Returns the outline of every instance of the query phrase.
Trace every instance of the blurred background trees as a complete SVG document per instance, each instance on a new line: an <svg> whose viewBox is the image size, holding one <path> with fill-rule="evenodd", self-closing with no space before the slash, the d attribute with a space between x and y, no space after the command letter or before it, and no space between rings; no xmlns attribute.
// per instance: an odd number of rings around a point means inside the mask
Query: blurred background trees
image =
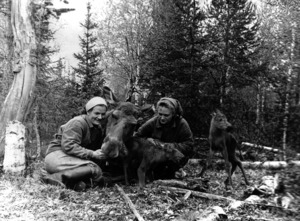
<svg viewBox="0 0 300 221"><path fill-rule="evenodd" d="M215 0L207 1L185 0L138 0L120 1L110 0L104 17L92 16L90 9L94 7L88 3L86 17L81 25L84 30L84 35L80 36L81 51L74 54L79 64L71 69L67 69L63 58L56 60L50 58L59 49L50 47L53 37L53 32L47 24L52 21L46 17L34 26L37 39L38 69L35 97L32 103L26 123L30 139L35 147L38 135L45 146L60 125L70 119L90 96L101 95L104 84L112 88L120 100L127 99L140 105L157 102L161 96L170 96L176 98L181 102L184 110L184 116L190 124L195 137L207 137L211 117L210 113L217 108L221 108L234 126L241 140L262 145L285 149L287 153L300 150L300 103L299 30L300 2L296 0L263 0L259 1L241 0ZM1 1L6 7L0 7L1 24L0 41L0 62L4 68L0 72L0 102L1 108L12 80L10 61L11 35L9 20L9 1ZM34 10L31 17L36 18L37 14Z"/></svg>

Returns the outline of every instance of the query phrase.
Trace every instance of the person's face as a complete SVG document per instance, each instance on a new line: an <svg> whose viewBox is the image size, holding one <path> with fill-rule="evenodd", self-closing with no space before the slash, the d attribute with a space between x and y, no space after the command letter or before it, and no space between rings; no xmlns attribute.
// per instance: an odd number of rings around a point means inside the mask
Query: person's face
<svg viewBox="0 0 300 221"><path fill-rule="evenodd" d="M163 106L159 106L157 110L158 112L159 119L161 124L165 124L164 125L169 123L172 119L173 115L171 109L168 108Z"/></svg>
<svg viewBox="0 0 300 221"><path fill-rule="evenodd" d="M87 111L87 115L91 121L94 125L99 125L101 124L101 120L103 120L105 116L107 109L105 106L95 106L93 109L88 112Z"/></svg>

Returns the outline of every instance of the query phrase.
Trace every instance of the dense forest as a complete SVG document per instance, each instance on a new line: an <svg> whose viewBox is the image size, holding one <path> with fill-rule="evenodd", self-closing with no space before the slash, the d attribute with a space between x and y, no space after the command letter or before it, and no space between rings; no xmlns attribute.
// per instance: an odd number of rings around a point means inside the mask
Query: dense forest
<svg viewBox="0 0 300 221"><path fill-rule="evenodd" d="M0 205L0 220L143 220L142 215L148 220L194 221L199 220L299 220L300 202L299 190L300 116L300 0L120 0L107 0L101 15L93 9L97 1L87 1L86 7L81 9L85 14L85 18L79 25L83 32L78 37L80 50L73 55L77 65L71 66L59 54L54 24L59 23L62 14L74 11L67 0L56 0L64 5L63 9L55 7L55 0L0 0ZM40 180L46 148L60 126L79 114L86 103L93 96L105 96L109 88L115 100L131 102L142 109L156 104L161 97L171 97L179 100L183 109L183 115L189 124L194 136L194 154L182 170L178 180L159 180L149 183L143 188L132 185L97 187L81 192L45 184ZM233 126L235 135L242 148L241 156L246 158L243 163L249 183L244 183L239 170L233 176L233 192L224 190L223 182L225 178L224 163L217 160L213 162L213 170L209 170L203 178L199 175L209 148L208 142L211 114L217 110L221 110ZM24 166L20 177L5 172L3 160L8 154L7 148L17 133L7 128L18 121L24 136L17 140L21 145L12 145L23 155L20 147L24 147L24 162L17 161L13 166Z"/></svg>
<svg viewBox="0 0 300 221"><path fill-rule="evenodd" d="M52 46L51 42L55 41L54 32L49 24L59 19L59 15L73 9L55 10L49 7L50 2L46 0L43 6L32 4L30 18L33 22L35 41L36 71L31 81L32 93L26 102L21 121L27 126L28 140L36 146L46 142L52 137L61 123L66 121L76 114L89 97L102 94L103 85L108 85L121 101L129 98L138 105L155 104L161 96L168 96L176 98L182 103L184 115L191 127L195 137L207 137L211 112L218 108L223 111L234 126L241 141L278 148L282 148L288 152L299 151L300 140L298 125L300 118L299 114L300 92L299 52L298 35L299 5L298 1L269 0L258 2L244 0L230 1L221 0L207 1L186 0L182 1L171 0L165 1L154 0L142 1L133 0L117 2L109 1L105 17L100 19L93 15L91 2L86 9L86 19L80 25L85 30L83 36L79 36L82 50L73 56L78 60L78 66L65 69L63 59L51 60L53 54L58 53L59 49ZM1 85L0 91L1 109L1 124L5 123L7 118L7 107L13 104L4 104L13 81L16 65L12 58L14 50L12 29L10 23L9 1L1 1Z"/></svg>

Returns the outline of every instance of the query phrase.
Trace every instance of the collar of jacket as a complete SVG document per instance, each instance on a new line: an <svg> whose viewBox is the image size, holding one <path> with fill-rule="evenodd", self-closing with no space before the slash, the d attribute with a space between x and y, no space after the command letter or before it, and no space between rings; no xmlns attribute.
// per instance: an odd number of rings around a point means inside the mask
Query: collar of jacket
<svg viewBox="0 0 300 221"><path fill-rule="evenodd" d="M156 128L160 128L164 126L164 125L161 124L159 118L159 116L157 116L156 121ZM176 120L174 118L173 116L172 123L171 127L175 128L176 126Z"/></svg>

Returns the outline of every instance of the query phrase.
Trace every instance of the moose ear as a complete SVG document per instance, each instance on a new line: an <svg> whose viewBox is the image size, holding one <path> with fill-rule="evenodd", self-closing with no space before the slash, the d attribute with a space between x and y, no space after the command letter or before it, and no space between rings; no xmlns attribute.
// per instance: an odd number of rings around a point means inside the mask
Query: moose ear
<svg viewBox="0 0 300 221"><path fill-rule="evenodd" d="M103 89L103 96L108 103L111 104L115 104L119 102L118 100L110 88L106 86L104 86Z"/></svg>
<svg viewBox="0 0 300 221"><path fill-rule="evenodd" d="M216 112L212 112L211 115L213 117L217 116L216 115Z"/></svg>

